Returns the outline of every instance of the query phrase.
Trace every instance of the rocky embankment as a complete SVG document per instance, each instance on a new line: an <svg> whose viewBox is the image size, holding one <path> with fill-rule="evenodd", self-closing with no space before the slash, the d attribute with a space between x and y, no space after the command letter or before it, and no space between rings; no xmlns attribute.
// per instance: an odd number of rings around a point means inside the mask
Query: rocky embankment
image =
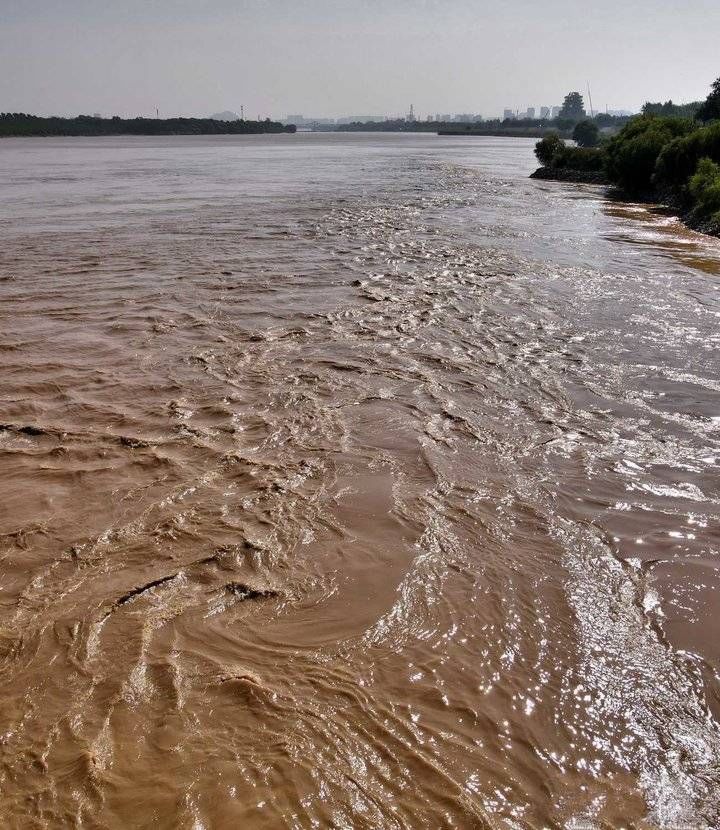
<svg viewBox="0 0 720 830"><path fill-rule="evenodd" d="M564 168L541 167L531 174L530 178L546 180L605 185L611 184L603 171L587 171Z"/></svg>

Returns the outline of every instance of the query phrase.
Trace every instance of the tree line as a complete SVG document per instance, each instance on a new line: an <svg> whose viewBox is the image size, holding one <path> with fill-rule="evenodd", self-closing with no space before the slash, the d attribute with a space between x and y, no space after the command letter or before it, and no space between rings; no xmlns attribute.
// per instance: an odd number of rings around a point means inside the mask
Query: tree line
<svg viewBox="0 0 720 830"><path fill-rule="evenodd" d="M80 115L74 118L44 117L23 113L0 113L0 137L21 136L94 136L145 135L240 134L279 133L295 133L295 125L285 125L267 119L260 121L239 120L233 121L224 121L208 118L173 118L165 119L140 117L132 119L123 119L118 116L107 118L85 115Z"/></svg>

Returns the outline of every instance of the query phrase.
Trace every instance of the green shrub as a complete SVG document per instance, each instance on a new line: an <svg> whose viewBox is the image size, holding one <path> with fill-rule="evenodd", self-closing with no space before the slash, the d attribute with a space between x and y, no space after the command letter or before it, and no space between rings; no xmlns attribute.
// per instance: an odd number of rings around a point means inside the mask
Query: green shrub
<svg viewBox="0 0 720 830"><path fill-rule="evenodd" d="M708 158L720 164L720 123L716 123L697 130L684 137L674 139L663 148L657 160L654 182L660 194L684 201L688 197L685 188L690 178L697 169L701 158Z"/></svg>
<svg viewBox="0 0 720 830"><path fill-rule="evenodd" d="M604 152L600 149L595 148L573 147L564 146L555 156L553 166L556 168L562 168L580 171L589 171L598 172L603 170L604 166Z"/></svg>
<svg viewBox="0 0 720 830"><path fill-rule="evenodd" d="M566 146L557 133L550 133L545 136L536 144L534 152L540 164L546 167L552 166L555 156Z"/></svg>
<svg viewBox="0 0 720 830"><path fill-rule="evenodd" d="M693 204L691 216L696 221L708 225L716 232L720 231L720 165L707 158L700 159L696 172L689 181L688 190Z"/></svg>
<svg viewBox="0 0 720 830"><path fill-rule="evenodd" d="M554 169L563 169L598 172L603 170L604 164L604 155L602 150L593 148L569 147L557 135L553 133L546 136L536 144L535 151L536 156L542 165Z"/></svg>
<svg viewBox="0 0 720 830"><path fill-rule="evenodd" d="M630 195L647 195L652 191L653 179L657 160L663 148L675 138L687 135L699 127L690 119L641 116L628 123L605 147L606 159L606 170L609 178Z"/></svg>

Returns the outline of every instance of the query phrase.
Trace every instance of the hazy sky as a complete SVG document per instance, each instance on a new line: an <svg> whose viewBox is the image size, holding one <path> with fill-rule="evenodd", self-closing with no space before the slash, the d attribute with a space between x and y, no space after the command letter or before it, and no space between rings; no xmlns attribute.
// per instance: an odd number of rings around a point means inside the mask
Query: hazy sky
<svg viewBox="0 0 720 830"><path fill-rule="evenodd" d="M387 114L406 112L412 102L417 113L479 112L490 118L506 107L519 108L560 103L565 92L591 84L595 109L638 108L646 99L686 101L705 97L711 81L720 75L720 0L505 0L64 0L0 0L0 110L55 114L100 113L125 115L152 114L158 105L162 115L204 115L245 105L246 116Z"/></svg>

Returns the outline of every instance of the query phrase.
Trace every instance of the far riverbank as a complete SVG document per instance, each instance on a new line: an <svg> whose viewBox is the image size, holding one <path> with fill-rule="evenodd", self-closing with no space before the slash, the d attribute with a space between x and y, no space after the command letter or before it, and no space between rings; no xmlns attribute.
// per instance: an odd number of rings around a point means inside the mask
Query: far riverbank
<svg viewBox="0 0 720 830"><path fill-rule="evenodd" d="M81 115L74 118L44 117L21 113L0 113L0 137L34 137L62 136L71 137L142 135L154 136L161 135L265 134L280 133L296 133L296 125L285 125L269 119L255 121L245 120L224 121L210 118L144 118L124 119L117 116L110 118Z"/></svg>

